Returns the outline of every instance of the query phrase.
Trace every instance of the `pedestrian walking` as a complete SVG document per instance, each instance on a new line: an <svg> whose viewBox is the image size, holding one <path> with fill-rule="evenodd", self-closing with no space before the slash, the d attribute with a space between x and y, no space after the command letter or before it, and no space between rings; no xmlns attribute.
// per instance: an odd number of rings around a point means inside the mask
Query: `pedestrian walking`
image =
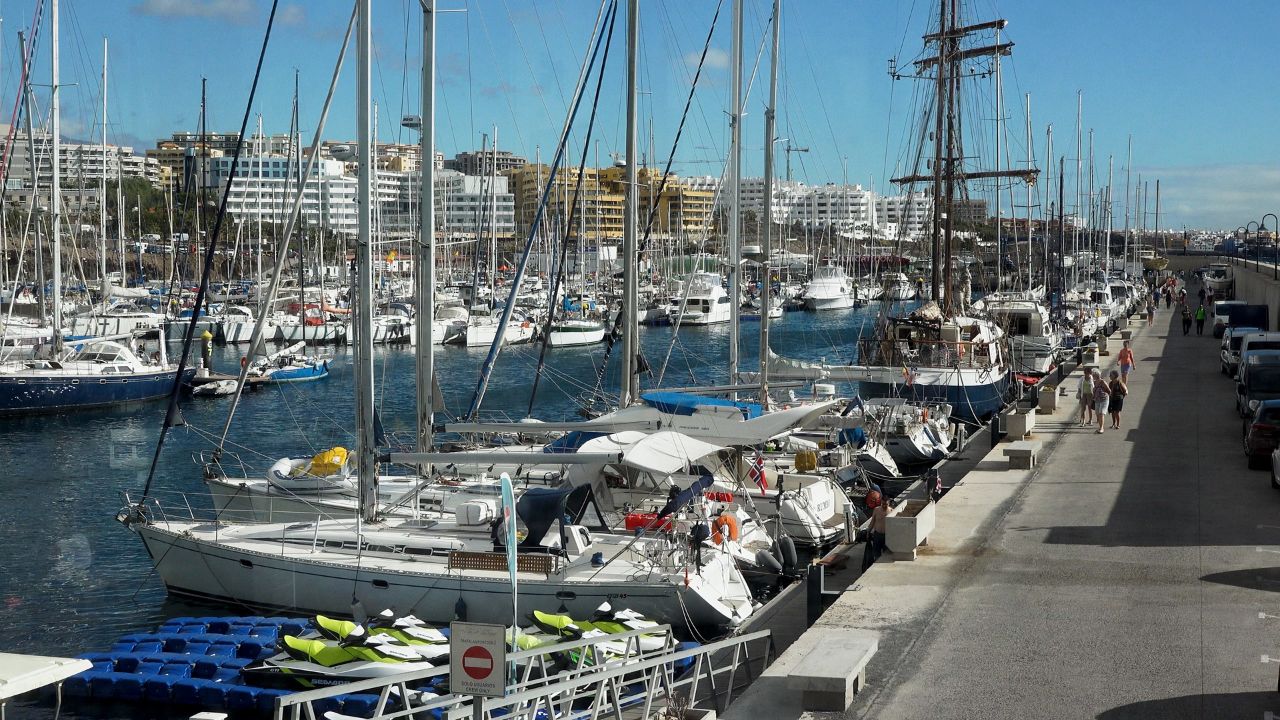
<svg viewBox="0 0 1280 720"><path fill-rule="evenodd" d="M869 533L865 544L862 571L865 572L879 558L886 548L886 520L888 509L888 503L884 500L880 491L872 489L865 498L865 502L871 512Z"/></svg>
<svg viewBox="0 0 1280 720"><path fill-rule="evenodd" d="M1147 321L1149 327L1153 325L1155 315L1157 307L1156 301L1152 300L1148 300L1147 307Z"/></svg>
<svg viewBox="0 0 1280 720"><path fill-rule="evenodd" d="M1120 429L1120 415L1123 409L1124 398L1127 397L1128 390L1127 385L1118 372L1113 370L1110 374L1110 380L1108 387L1110 392L1109 405L1109 409L1112 421L1112 429Z"/></svg>
<svg viewBox="0 0 1280 720"><path fill-rule="evenodd" d="M1110 396L1110 388L1099 372L1095 378L1092 385L1093 393L1092 397L1093 401L1093 410L1097 417L1097 426L1096 433L1101 435L1104 431L1104 421L1108 411Z"/></svg>
<svg viewBox="0 0 1280 720"><path fill-rule="evenodd" d="M1189 335L1193 319L1191 309L1187 306L1182 304L1181 312L1183 332L1184 336Z"/></svg>
<svg viewBox="0 0 1280 720"><path fill-rule="evenodd" d="M1120 376L1123 381L1127 383L1128 374L1132 371L1136 364L1131 347L1131 341L1125 340L1122 348L1118 354L1118 360L1120 368Z"/></svg>
<svg viewBox="0 0 1280 720"><path fill-rule="evenodd" d="M1202 335L1206 317L1206 312L1204 304L1202 303L1195 312L1194 317L1197 335Z"/></svg>
<svg viewBox="0 0 1280 720"><path fill-rule="evenodd" d="M1093 370L1086 369L1083 375L1079 386L1077 390L1077 398L1080 408L1080 426L1088 426L1092 425L1094 421L1093 400Z"/></svg>
<svg viewBox="0 0 1280 720"><path fill-rule="evenodd" d="M1206 290L1202 285L1198 291L1198 296L1199 300L1202 305L1204 304L1206 297Z"/></svg>
<svg viewBox="0 0 1280 720"><path fill-rule="evenodd" d="M1171 290L1166 287L1164 291L1166 309L1172 308L1171 307L1173 299L1173 294Z"/></svg>

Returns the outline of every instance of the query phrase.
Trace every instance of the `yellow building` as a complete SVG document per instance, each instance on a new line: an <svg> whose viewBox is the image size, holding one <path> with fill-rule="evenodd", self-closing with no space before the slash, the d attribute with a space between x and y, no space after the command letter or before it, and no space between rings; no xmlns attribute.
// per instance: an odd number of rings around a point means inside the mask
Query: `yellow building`
<svg viewBox="0 0 1280 720"><path fill-rule="evenodd" d="M699 235L711 227L715 196L713 191L693 189L681 182L679 176L671 175L663 185L661 171L649 168L641 168L636 172L639 185L640 234L645 233L645 224L652 215L653 221L652 234L667 236L686 237ZM612 167L600 171L606 186L612 188L621 193L625 187L626 168L622 167ZM652 212L656 204L656 213Z"/></svg>
<svg viewBox="0 0 1280 720"><path fill-rule="evenodd" d="M571 213L578 181L578 169L574 167L560 169L556 174L548 206L544 214L544 222L556 223L567 222L571 214L574 218L573 237L580 231L586 239L605 240L620 239L623 231L623 197L621 190L602 180L600 171L594 168L585 168L577 213ZM514 196L516 224L520 232L525 232L532 224L550 172L549 166L542 164L529 164L508 170L504 173L509 179L509 190Z"/></svg>

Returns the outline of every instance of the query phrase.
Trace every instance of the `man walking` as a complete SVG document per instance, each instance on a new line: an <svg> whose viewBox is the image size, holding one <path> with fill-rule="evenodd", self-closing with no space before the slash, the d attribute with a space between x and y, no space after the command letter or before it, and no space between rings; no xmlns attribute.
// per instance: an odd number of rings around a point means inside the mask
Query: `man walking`
<svg viewBox="0 0 1280 720"><path fill-rule="evenodd" d="M1182 304L1181 307L1181 313L1183 332L1184 336L1189 335L1192 323L1192 313L1188 305Z"/></svg>
<svg viewBox="0 0 1280 720"><path fill-rule="evenodd" d="M1197 308L1194 317L1197 335L1202 335L1206 317L1206 311L1203 303Z"/></svg>

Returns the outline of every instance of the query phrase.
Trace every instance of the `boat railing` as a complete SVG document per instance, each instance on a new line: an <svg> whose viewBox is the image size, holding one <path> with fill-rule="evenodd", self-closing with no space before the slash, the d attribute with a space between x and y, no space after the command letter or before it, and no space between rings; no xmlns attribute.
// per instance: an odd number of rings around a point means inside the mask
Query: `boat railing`
<svg viewBox="0 0 1280 720"><path fill-rule="evenodd" d="M435 715L450 720L465 718L536 717L552 720L605 717L656 717L658 711L665 717L690 717L697 707L724 712L736 694L757 677L771 661L774 650L770 630L747 633L684 649L672 642L669 625L554 644L507 654L507 661L517 669L502 698L482 698L459 694L415 698L411 689L449 671L448 665L397 675L354 682L277 697L274 720L299 720L321 716L321 708L336 695L365 692L379 696L371 718L385 720ZM654 634L665 638L658 647L646 650L639 637ZM623 644L623 651L611 653L603 663L602 644ZM564 668L564 658L572 658L570 668Z"/></svg>
<svg viewBox="0 0 1280 720"><path fill-rule="evenodd" d="M919 366L959 368L987 368L992 365L987 348L987 343L968 341L877 340L873 338L859 339L859 360L864 365L910 368Z"/></svg>
<svg viewBox="0 0 1280 720"><path fill-rule="evenodd" d="M217 512L212 503L212 499L207 493L193 494L175 490L157 490L149 493L136 500L126 491L123 495L126 506L130 508L140 507L147 518L164 522L177 521L204 521L213 522L217 521Z"/></svg>
<svg viewBox="0 0 1280 720"><path fill-rule="evenodd" d="M226 451L203 450L192 454L193 461L203 469L205 477L246 478L253 476L252 468L243 461L239 454Z"/></svg>

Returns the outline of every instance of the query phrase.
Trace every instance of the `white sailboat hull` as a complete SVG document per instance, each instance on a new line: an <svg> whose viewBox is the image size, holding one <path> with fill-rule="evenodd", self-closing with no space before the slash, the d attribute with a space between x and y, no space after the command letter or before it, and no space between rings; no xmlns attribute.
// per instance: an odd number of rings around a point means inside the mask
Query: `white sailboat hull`
<svg viewBox="0 0 1280 720"><path fill-rule="evenodd" d="M270 612L349 615L353 596L369 608L393 607L432 623L450 622L461 613L471 622L510 623L512 618L511 590L507 571L449 570L445 557L437 555L408 559L375 552L345 553L286 543L244 538L251 526L221 526L195 521L146 524L132 527L141 537L169 593L253 607ZM517 615L522 618L535 610L587 616L604 602L620 603L653 619L674 624L713 627L738 624L752 613L749 591L730 555L707 551L702 569L689 568L687 583L682 573L657 571L643 580L603 568L594 580L566 580L563 571L547 574L520 572Z"/></svg>

